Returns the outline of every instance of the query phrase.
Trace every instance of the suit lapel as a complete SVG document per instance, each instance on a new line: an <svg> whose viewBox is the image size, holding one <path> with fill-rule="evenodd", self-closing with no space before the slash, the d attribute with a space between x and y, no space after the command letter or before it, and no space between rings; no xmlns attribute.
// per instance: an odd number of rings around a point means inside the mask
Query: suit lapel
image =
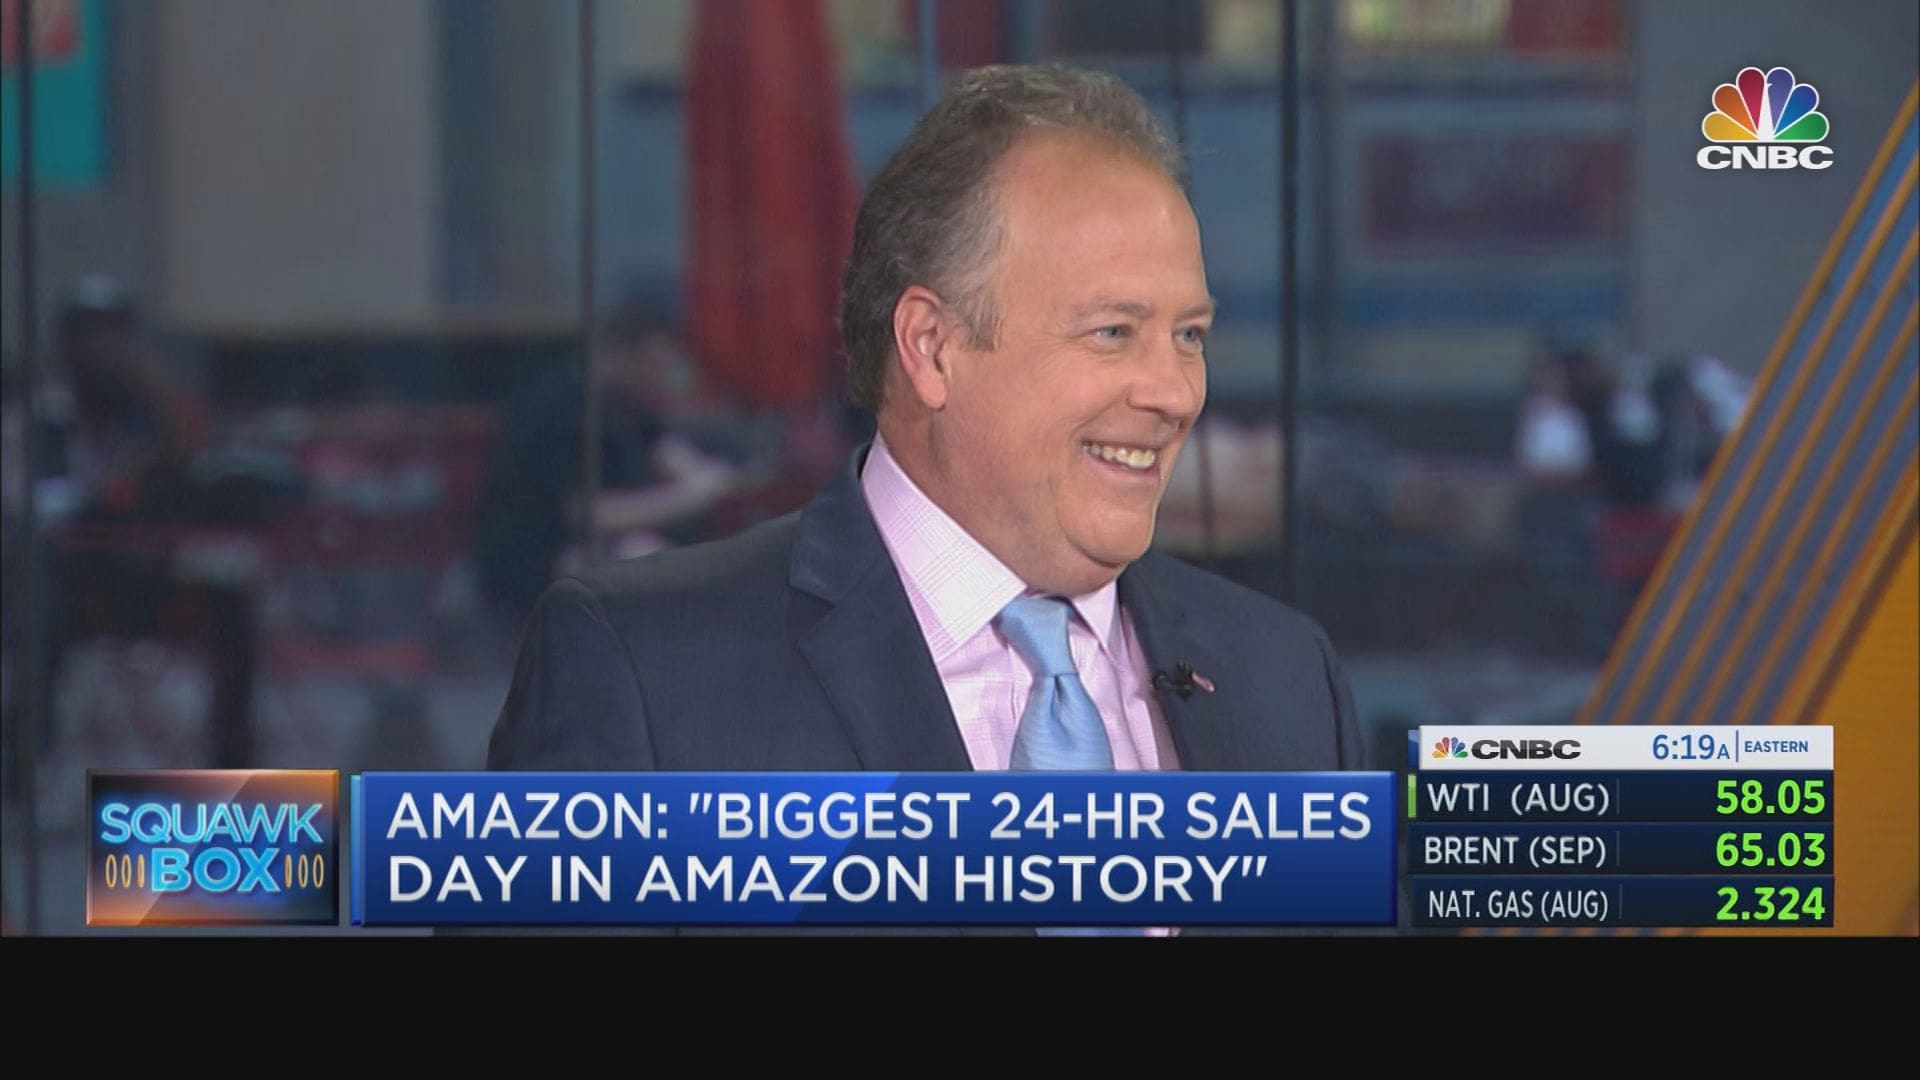
<svg viewBox="0 0 1920 1080"><path fill-rule="evenodd" d="M1213 693L1197 690L1185 699L1170 689L1157 693L1186 771L1295 771L1322 759L1310 726L1327 722L1317 704L1303 714L1304 704L1324 699L1326 671L1321 657L1282 640L1247 642L1244 637L1259 631L1224 609L1199 609L1188 597L1196 584L1210 596L1225 600L1224 583L1209 581L1163 555L1148 553L1119 578L1121 593L1151 669L1172 671L1182 660L1215 684Z"/></svg>
<svg viewBox="0 0 1920 1080"><path fill-rule="evenodd" d="M1253 670L1243 660L1231 665L1226 658L1247 655L1247 648L1216 640L1218 620L1189 618L1189 606L1176 582L1169 581L1171 559L1151 552L1127 570L1119 580L1122 601L1140 638L1150 669L1171 672L1183 661L1215 685L1213 692L1197 690L1185 698L1168 688L1156 694L1172 733L1183 769L1194 771L1281 771L1298 768L1308 757L1291 740L1294 725L1288 722L1296 691L1289 685L1295 671Z"/></svg>
<svg viewBox="0 0 1920 1080"><path fill-rule="evenodd" d="M1189 625L1185 609L1162 575L1156 574L1151 553L1124 572L1119 580L1120 600L1139 638L1151 673L1172 672L1183 662L1201 676L1215 680L1216 692L1197 691L1185 697L1170 689L1156 689L1156 695L1173 737L1182 769L1192 771L1229 771L1249 768L1237 723L1218 685L1221 672L1212 653Z"/></svg>
<svg viewBox="0 0 1920 1080"><path fill-rule="evenodd" d="M970 771L971 765L949 701L894 566L869 512L857 477L866 452L864 446L801 516L790 578L802 616L796 626L797 647L828 696L864 769L871 771Z"/></svg>

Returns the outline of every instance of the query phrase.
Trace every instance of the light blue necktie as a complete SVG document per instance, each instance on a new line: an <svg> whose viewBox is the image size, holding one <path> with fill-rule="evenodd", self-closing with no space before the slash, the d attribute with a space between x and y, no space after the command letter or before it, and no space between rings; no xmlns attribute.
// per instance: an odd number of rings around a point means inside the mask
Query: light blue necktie
<svg viewBox="0 0 1920 1080"><path fill-rule="evenodd" d="M1068 636L1068 623L1073 609L1060 597L1023 597L1010 602L995 619L995 624L1034 673L1034 683L1016 734L1009 762L1009 770L1069 771L1112 770L1113 762L1111 747L1100 714L1073 665ZM1139 937L1143 932L1136 928L1094 928L1052 927L1038 929L1040 936Z"/></svg>
<svg viewBox="0 0 1920 1080"><path fill-rule="evenodd" d="M1033 687L1018 726L1009 761L1009 770L1065 771L1112 770L1112 752L1100 714L1074 667L1068 639L1069 602L1059 597L1023 597L1010 602L995 619L995 624L1034 673Z"/></svg>

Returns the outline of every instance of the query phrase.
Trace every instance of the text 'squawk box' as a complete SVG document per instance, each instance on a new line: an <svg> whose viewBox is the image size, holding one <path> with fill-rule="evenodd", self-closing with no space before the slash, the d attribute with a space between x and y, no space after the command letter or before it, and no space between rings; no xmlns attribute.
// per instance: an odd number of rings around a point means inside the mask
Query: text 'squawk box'
<svg viewBox="0 0 1920 1080"><path fill-rule="evenodd" d="M334 770L172 770L164 771L91 771L88 776L89 840L87 923L90 927L333 924L338 922L339 864L338 772Z"/></svg>

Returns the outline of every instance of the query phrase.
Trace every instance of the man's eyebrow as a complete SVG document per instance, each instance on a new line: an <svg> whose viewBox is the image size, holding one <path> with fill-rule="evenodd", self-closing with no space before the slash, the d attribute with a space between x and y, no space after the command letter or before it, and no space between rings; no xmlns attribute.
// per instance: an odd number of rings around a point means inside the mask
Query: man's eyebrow
<svg viewBox="0 0 1920 1080"><path fill-rule="evenodd" d="M1146 302L1113 298L1101 298L1073 308L1070 315L1075 322L1098 314L1116 313L1142 320L1150 318L1153 313L1153 306Z"/></svg>
<svg viewBox="0 0 1920 1080"><path fill-rule="evenodd" d="M1073 308L1071 318L1076 322L1099 314L1117 313L1144 321L1152 317L1155 309L1152 304L1142 301L1113 298L1101 298ZM1217 300L1209 298L1182 311L1174 321L1179 322L1196 318L1213 316L1217 308Z"/></svg>

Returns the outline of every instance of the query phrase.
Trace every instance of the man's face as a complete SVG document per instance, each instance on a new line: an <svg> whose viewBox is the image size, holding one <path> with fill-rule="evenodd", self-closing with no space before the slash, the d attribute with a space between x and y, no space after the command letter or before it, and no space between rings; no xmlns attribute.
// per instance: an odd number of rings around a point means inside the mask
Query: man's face
<svg viewBox="0 0 1920 1080"><path fill-rule="evenodd" d="M1212 315L1196 221L1181 190L1162 173L1083 135L1037 135L1022 140L1004 159L994 181L1001 245L986 269L986 288L999 322L993 349L974 349L963 333L954 347L947 401L933 420L933 446L948 511L1032 587L1074 596L1108 583L1150 547L1158 505L1181 448L1205 401L1206 377L1203 343Z"/></svg>

